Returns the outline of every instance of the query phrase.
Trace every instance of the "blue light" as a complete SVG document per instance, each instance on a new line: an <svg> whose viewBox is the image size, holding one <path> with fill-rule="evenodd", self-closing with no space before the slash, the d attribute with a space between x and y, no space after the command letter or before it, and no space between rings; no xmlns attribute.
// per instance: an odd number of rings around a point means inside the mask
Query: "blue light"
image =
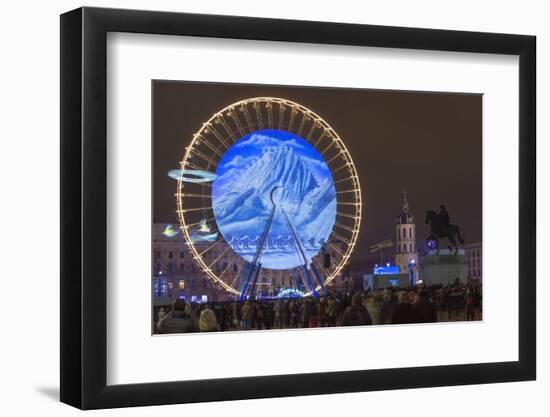
<svg viewBox="0 0 550 417"><path fill-rule="evenodd" d="M389 265L391 266L375 267L374 270L374 274L377 275L384 275L399 274L400 272L399 266L393 265L394 266Z"/></svg>
<svg viewBox="0 0 550 417"><path fill-rule="evenodd" d="M291 288L287 288L280 291L277 296L279 298L299 298L304 297L305 294L301 291L296 289Z"/></svg>

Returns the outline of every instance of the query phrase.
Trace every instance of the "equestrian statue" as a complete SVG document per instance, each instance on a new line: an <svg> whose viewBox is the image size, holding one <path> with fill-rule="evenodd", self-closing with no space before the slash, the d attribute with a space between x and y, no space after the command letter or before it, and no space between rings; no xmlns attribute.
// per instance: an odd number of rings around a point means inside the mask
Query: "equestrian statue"
<svg viewBox="0 0 550 417"><path fill-rule="evenodd" d="M441 205L439 214L432 210L427 210L425 223L430 225L430 233L426 241L435 240L436 255L439 254L439 239L447 238L451 242L450 250L454 247L454 254L457 254L458 250L456 239L457 238L461 245L464 245L464 241L460 233L460 228L456 225L450 224L450 217L444 205Z"/></svg>

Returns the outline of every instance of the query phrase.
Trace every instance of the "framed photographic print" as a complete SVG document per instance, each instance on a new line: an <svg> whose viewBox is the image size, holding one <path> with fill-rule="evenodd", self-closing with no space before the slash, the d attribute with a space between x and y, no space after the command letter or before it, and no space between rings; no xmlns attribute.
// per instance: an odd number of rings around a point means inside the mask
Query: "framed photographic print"
<svg viewBox="0 0 550 417"><path fill-rule="evenodd" d="M535 38L530 36L127 10L82 8L61 15L61 243L61 401L85 409L516 381L536 379L535 329Z"/></svg>

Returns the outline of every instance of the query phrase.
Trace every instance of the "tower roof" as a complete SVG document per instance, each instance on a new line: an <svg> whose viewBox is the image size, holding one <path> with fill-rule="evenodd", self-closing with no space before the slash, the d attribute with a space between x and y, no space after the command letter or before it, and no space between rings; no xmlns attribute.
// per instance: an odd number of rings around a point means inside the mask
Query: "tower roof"
<svg viewBox="0 0 550 417"><path fill-rule="evenodd" d="M409 203L407 197L407 192L405 189L403 192L403 203L401 211L398 215L397 218L397 224L410 224L414 223L414 217L409 211Z"/></svg>

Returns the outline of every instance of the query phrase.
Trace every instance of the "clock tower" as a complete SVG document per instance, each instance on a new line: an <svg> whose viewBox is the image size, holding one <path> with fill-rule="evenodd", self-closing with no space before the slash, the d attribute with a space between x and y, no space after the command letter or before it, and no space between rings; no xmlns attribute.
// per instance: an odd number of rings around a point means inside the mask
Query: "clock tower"
<svg viewBox="0 0 550 417"><path fill-rule="evenodd" d="M418 254L416 244L416 240L414 216L410 213L408 198L406 189L403 193L403 203L401 211L397 217L395 229L395 236L396 240L395 251L395 263L400 269L400 273L410 273L412 285L418 280Z"/></svg>

